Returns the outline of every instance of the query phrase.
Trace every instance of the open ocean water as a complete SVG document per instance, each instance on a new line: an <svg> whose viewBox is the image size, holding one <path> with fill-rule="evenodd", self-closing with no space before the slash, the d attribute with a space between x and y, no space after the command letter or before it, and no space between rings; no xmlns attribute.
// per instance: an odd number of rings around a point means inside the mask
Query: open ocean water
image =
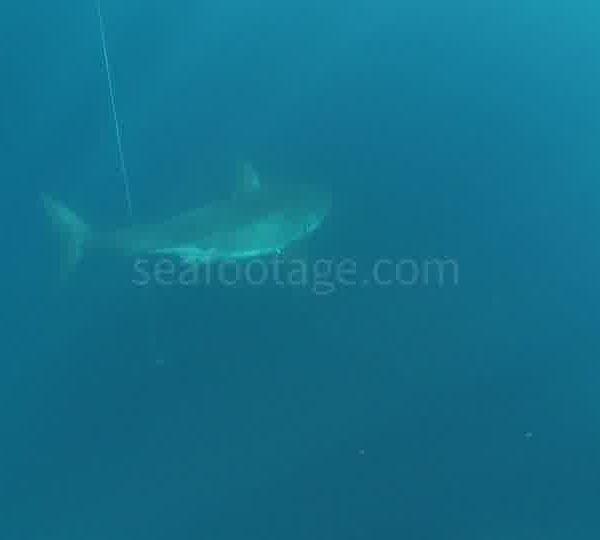
<svg viewBox="0 0 600 540"><path fill-rule="evenodd" d="M333 192L332 214L295 256L311 271L303 283L251 282L133 285L133 260L91 252L64 288L59 283L57 239L40 205L40 192L52 193L101 231L129 225L94 0L79 2L4 3L0 8L2 126L0 134L4 212L2 353L0 363L0 540L350 540L354 539L589 540L600 538L600 346L599 342L600 112L600 6L593 2L358 1L281 2L101 1L136 223L154 222L233 194L236 160L250 159L266 184L311 181ZM339 275L341 263L354 265L355 279Z"/></svg>

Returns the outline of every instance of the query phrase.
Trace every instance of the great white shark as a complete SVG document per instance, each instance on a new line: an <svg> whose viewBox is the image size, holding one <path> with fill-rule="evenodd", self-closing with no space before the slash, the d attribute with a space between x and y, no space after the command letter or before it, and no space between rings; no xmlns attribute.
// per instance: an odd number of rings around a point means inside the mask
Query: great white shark
<svg viewBox="0 0 600 540"><path fill-rule="evenodd" d="M250 163L241 163L238 167L238 176L236 188L230 197L179 215L157 224L135 226L110 232L96 232L71 209L48 195L42 194L43 205L61 240L61 273L65 278L74 270L86 252L92 249L111 250L128 256L154 255L175 256L188 263L211 263L217 261L232 261L260 257L284 252L289 246L309 236L321 226L331 209L331 195L326 189L307 185L264 185Z"/></svg>

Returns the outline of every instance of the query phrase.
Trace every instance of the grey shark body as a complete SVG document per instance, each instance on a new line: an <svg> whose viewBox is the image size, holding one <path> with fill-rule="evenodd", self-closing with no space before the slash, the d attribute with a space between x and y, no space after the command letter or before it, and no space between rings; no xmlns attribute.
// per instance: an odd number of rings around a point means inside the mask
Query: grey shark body
<svg viewBox="0 0 600 540"><path fill-rule="evenodd" d="M46 210L60 234L62 241L62 258L63 274L70 273L88 249L109 249L128 255L155 255L176 256L187 262L209 263L221 260L241 260L282 252L290 245L308 236L318 229L330 210L331 200L329 193L313 186L263 186L253 168L248 164L243 164L240 169L236 191L229 198L177 216L158 224L132 227L107 233L95 233L76 214L61 203L44 194L43 200Z"/></svg>

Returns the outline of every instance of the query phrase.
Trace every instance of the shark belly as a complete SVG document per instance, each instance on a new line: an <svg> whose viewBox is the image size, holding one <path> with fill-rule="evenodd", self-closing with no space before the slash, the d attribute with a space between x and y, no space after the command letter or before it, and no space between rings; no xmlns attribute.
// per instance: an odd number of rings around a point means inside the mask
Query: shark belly
<svg viewBox="0 0 600 540"><path fill-rule="evenodd" d="M197 243L193 242L178 245L166 246L151 250L152 254L178 257L187 263L207 263L226 260L239 260L258 257L280 252L284 249L289 242L293 240L286 232L285 223L274 220L267 220L249 225L223 232L218 232L211 234Z"/></svg>
<svg viewBox="0 0 600 540"><path fill-rule="evenodd" d="M152 250L151 253L155 255L162 255L180 257L185 263L203 263L210 262L214 258L211 250L206 250L192 245L177 246Z"/></svg>
<svg viewBox="0 0 600 540"><path fill-rule="evenodd" d="M287 245L291 239L286 233L286 223L276 220L265 220L229 232L225 234L218 234L213 236L208 243L211 248L212 258L235 260L259 257L281 252Z"/></svg>

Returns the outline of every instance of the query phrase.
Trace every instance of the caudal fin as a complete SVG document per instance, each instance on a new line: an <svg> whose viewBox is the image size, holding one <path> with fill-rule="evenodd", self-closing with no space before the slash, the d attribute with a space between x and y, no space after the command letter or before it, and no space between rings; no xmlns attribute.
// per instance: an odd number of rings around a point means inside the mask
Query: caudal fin
<svg viewBox="0 0 600 540"><path fill-rule="evenodd" d="M42 201L44 208L52 223L54 228L58 234L60 241L60 259L61 273L63 280L71 274L82 259L89 234L89 228L78 215L60 202L47 195L42 194Z"/></svg>

